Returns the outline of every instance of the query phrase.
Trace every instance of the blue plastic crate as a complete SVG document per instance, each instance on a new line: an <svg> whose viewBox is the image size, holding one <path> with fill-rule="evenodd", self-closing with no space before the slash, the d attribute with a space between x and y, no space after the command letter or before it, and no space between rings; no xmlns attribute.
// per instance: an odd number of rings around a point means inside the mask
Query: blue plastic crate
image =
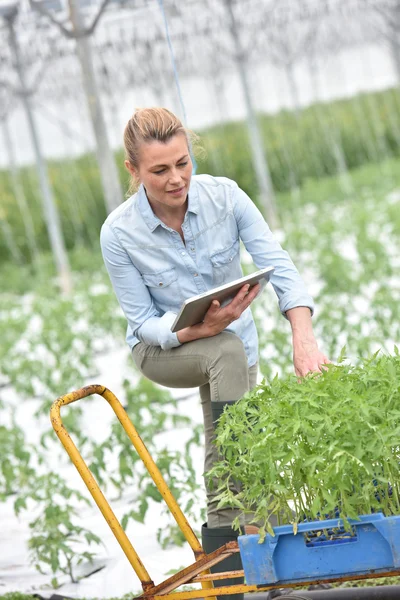
<svg viewBox="0 0 400 600"><path fill-rule="evenodd" d="M360 521L349 520L354 534L351 538L343 529L343 522L338 519L302 523L298 525L298 533L294 535L292 524L274 528L275 538L268 533L263 543L259 544L259 535L239 535L238 542L247 584L293 583L297 581L312 581L316 579L342 577L349 575L384 572L400 568L400 516L386 517L381 513L376 514L360 516Z"/></svg>

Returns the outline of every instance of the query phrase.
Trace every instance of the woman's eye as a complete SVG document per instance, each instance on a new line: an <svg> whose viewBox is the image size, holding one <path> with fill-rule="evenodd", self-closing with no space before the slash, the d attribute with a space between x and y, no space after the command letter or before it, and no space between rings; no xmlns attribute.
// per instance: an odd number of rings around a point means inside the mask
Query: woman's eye
<svg viewBox="0 0 400 600"><path fill-rule="evenodd" d="M167 170L164 168L154 172L154 174L160 175L161 174L165 172ZM181 168L185 167L188 163L188 161L184 161L186 162L179 163L177 166L180 168Z"/></svg>

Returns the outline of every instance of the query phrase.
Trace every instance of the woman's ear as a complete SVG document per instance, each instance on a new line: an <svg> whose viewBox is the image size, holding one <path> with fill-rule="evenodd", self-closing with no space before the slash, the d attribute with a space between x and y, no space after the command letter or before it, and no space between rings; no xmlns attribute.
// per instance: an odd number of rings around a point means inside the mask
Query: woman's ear
<svg viewBox="0 0 400 600"><path fill-rule="evenodd" d="M134 179L139 183L140 181L138 170L127 160L126 161L125 159L124 164L126 168Z"/></svg>

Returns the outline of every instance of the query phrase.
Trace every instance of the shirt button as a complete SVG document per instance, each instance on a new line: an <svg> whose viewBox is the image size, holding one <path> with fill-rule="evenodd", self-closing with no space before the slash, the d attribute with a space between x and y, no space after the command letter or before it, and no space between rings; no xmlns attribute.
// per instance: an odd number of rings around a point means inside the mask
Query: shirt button
<svg viewBox="0 0 400 600"><path fill-rule="evenodd" d="M158 285L160 286L163 286L163 283L161 282L160 281Z"/></svg>
<svg viewBox="0 0 400 600"><path fill-rule="evenodd" d="M193 247L191 247L190 250L193 251L196 249Z"/></svg>
<svg viewBox="0 0 400 600"><path fill-rule="evenodd" d="M183 257L186 253L187 252L182 252L181 254Z"/></svg>
<svg viewBox="0 0 400 600"><path fill-rule="evenodd" d="M197 277L198 275L198 273L196 273L195 272L194 277Z"/></svg>

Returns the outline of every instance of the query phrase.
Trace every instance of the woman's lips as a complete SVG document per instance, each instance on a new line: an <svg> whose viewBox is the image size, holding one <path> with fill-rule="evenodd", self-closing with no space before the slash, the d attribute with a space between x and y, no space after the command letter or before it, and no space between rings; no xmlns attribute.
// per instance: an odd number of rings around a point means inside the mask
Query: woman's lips
<svg viewBox="0 0 400 600"><path fill-rule="evenodd" d="M184 191L185 187L186 186L183 186L175 190L168 191L166 192L172 195L179 195Z"/></svg>

